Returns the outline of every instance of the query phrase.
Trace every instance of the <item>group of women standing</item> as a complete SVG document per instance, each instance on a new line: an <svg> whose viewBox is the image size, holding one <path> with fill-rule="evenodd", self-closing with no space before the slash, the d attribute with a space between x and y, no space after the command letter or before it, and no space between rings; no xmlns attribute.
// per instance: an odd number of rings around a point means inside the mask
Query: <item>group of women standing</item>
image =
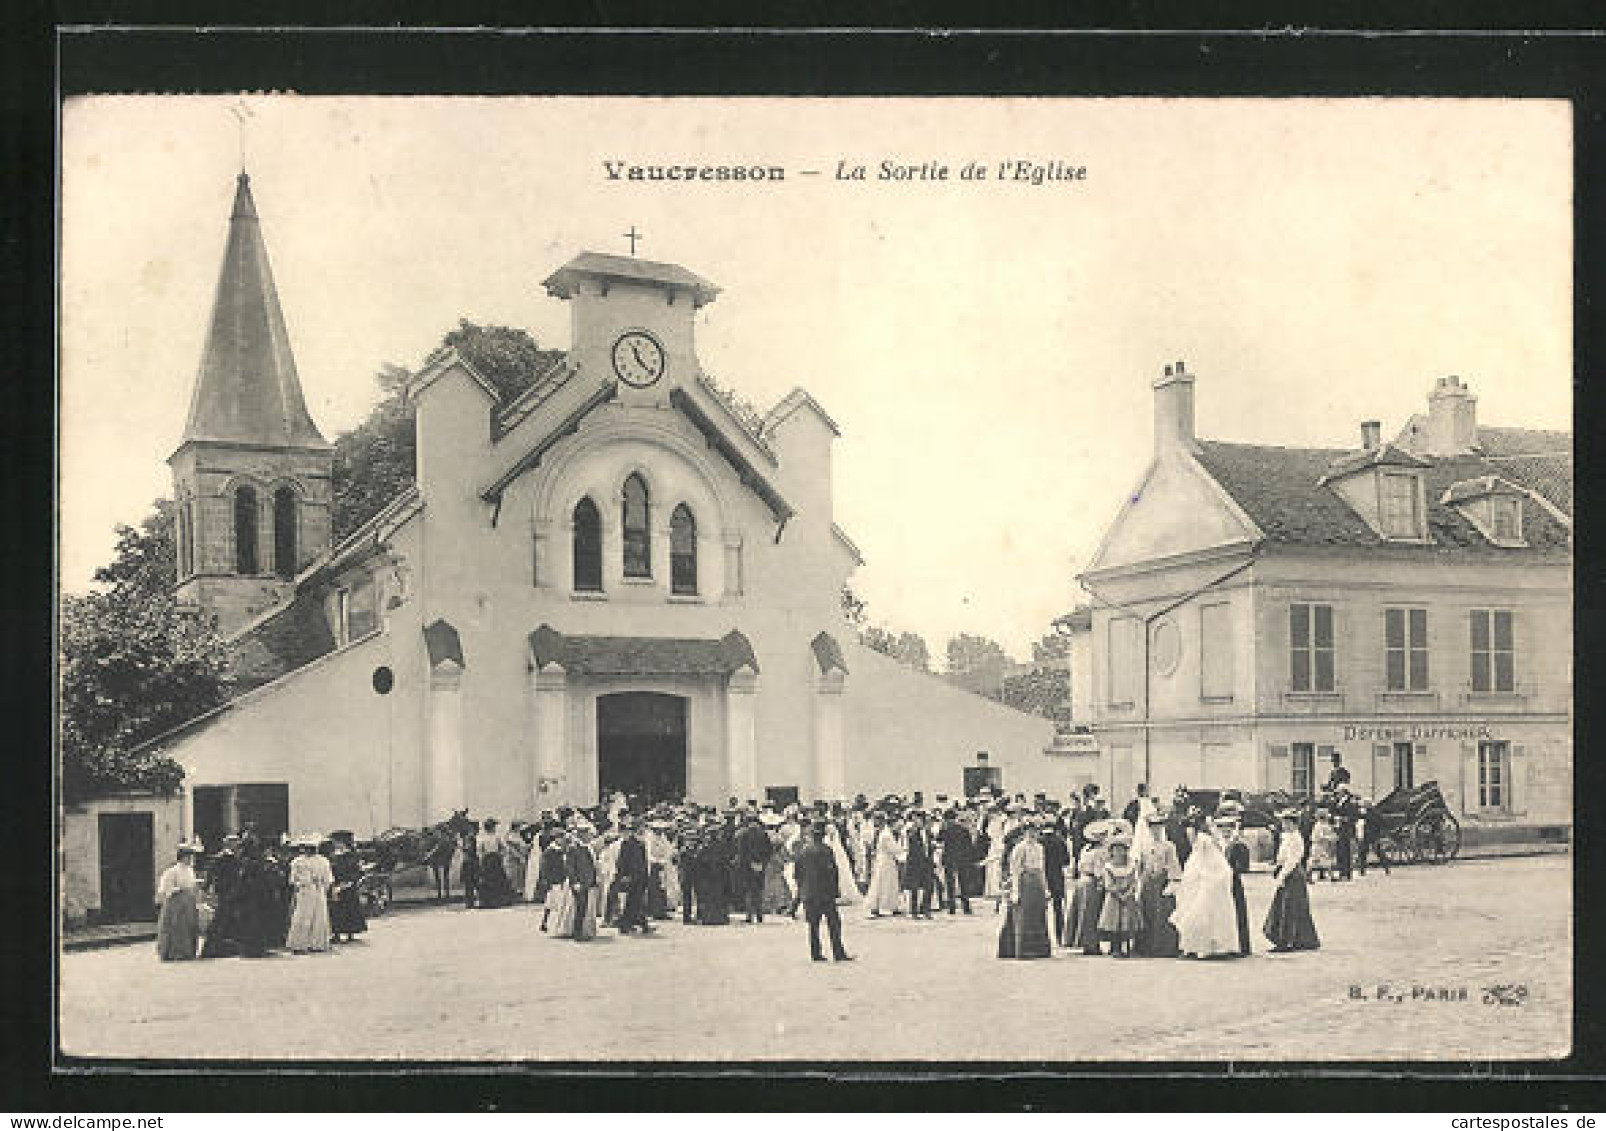
<svg viewBox="0 0 1606 1131"><path fill-rule="evenodd" d="M1082 851L1070 866L1076 878L1066 911L1062 938L1066 947L1090 955L1208 958L1248 956L1251 952L1248 910L1241 878L1250 868L1250 852L1241 837L1241 807L1228 801L1213 819L1197 818L1187 826L1188 858L1183 866L1175 843L1165 835L1166 815L1150 806L1140 810L1141 825L1118 818L1095 821L1084 828ZM1044 816L1011 832L1001 880L1007 913L997 942L1000 958L1045 958L1051 955L1049 891L1044 844L1057 835L1051 818ZM1274 952L1318 948L1319 938L1311 915L1297 811L1278 814L1283 826L1275 872L1276 887L1263 930Z"/></svg>
<svg viewBox="0 0 1606 1131"><path fill-rule="evenodd" d="M163 962L229 956L260 957L281 946L298 954L330 950L332 943L352 940L367 927L358 884L362 868L348 839L308 837L290 843L297 853L284 868L250 836L229 836L209 868L206 887L212 904L211 921L203 928L201 916L202 881L194 868L202 846L189 842L178 846L176 862L163 873L158 883L157 954Z"/></svg>

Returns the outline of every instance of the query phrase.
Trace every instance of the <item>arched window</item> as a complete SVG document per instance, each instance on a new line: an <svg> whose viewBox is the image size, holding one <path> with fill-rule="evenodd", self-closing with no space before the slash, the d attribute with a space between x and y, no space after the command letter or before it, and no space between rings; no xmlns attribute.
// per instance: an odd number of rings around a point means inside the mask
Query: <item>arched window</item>
<svg viewBox="0 0 1606 1131"><path fill-rule="evenodd" d="M289 579L295 576L298 566L298 511L295 491L289 485L278 488L274 496L274 561L276 574L282 578Z"/></svg>
<svg viewBox="0 0 1606 1131"><path fill-rule="evenodd" d="M242 575L254 575L258 573L258 513L257 494L250 485L242 485L236 491L234 504L235 572Z"/></svg>
<svg viewBox="0 0 1606 1131"><path fill-rule="evenodd" d="M671 593L678 595L694 595L698 592L697 571L697 538L695 518L686 504L679 504L672 514L670 526L671 568Z"/></svg>
<svg viewBox="0 0 1606 1131"><path fill-rule="evenodd" d="M597 592L602 591L602 546L600 513L588 496L579 501L573 512L573 582L575 590Z"/></svg>
<svg viewBox="0 0 1606 1131"><path fill-rule="evenodd" d="M622 500L623 522L623 558L624 576L628 578L651 578L651 553L649 523L649 497L646 485L639 474L633 474L625 481Z"/></svg>

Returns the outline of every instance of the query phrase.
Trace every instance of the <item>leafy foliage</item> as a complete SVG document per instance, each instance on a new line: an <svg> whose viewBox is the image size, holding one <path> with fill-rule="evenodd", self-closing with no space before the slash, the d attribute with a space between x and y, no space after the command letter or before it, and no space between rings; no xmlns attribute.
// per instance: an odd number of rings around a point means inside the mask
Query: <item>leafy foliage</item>
<svg viewBox="0 0 1606 1131"><path fill-rule="evenodd" d="M403 367L387 362L374 379L384 397L360 426L336 438L332 476L334 541L336 545L413 484L416 473L415 407L405 394L413 373ZM445 335L440 345L455 347L469 364L496 387L504 403L519 394L562 357L561 351L542 350L525 330L500 326L482 326L461 318L457 327Z"/></svg>
<svg viewBox="0 0 1606 1131"><path fill-rule="evenodd" d="M1003 681L999 698L1001 702L1016 709L1066 723L1071 719L1069 670L1062 668L1037 667L1025 673L1006 677Z"/></svg>
<svg viewBox="0 0 1606 1131"><path fill-rule="evenodd" d="M85 596L64 596L61 613L61 690L60 713L63 799L70 803L99 794L127 790L172 791L182 779L182 769L168 757L132 752L141 743L223 702L226 692L226 660L223 645L208 626L179 611L175 601L174 507L161 499L138 529L120 525L114 560L95 575L108 588Z"/></svg>
<svg viewBox="0 0 1606 1131"><path fill-rule="evenodd" d="M961 633L951 638L946 645L947 675L950 680L972 691L995 699L999 698L1006 673L1014 664L1001 645L989 638L969 633Z"/></svg>

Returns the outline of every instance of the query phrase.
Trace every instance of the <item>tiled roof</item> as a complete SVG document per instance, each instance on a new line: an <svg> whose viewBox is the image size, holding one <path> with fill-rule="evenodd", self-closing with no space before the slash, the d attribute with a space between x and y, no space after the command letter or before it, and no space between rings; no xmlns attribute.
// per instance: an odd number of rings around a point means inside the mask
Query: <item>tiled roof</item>
<svg viewBox="0 0 1606 1131"><path fill-rule="evenodd" d="M557 298L570 298L575 284L581 277L592 276L650 282L685 288L692 293L695 305L699 307L713 301L720 289L709 281L678 265L588 251L580 254L546 279L543 284L548 293Z"/></svg>
<svg viewBox="0 0 1606 1131"><path fill-rule="evenodd" d="M1489 544L1473 525L1452 508L1438 502L1453 483L1503 472L1503 468L1477 455L1430 460L1424 472L1431 544L1421 545L1384 542L1330 487L1320 482L1331 466L1350 453L1339 449L1291 448L1202 440L1197 443L1197 460L1273 543L1304 546L1363 547L1392 556L1435 556L1451 552L1506 559L1518 554L1560 559L1570 556L1570 539L1566 528L1540 506L1523 507L1526 548L1500 548Z"/></svg>
<svg viewBox="0 0 1606 1131"><path fill-rule="evenodd" d="M334 650L336 642L324 615L321 603L302 591L274 614L260 621L230 643L229 648L233 681L232 695L237 696L279 678Z"/></svg>
<svg viewBox="0 0 1606 1131"><path fill-rule="evenodd" d="M1489 461L1503 477L1539 495L1570 517L1574 512L1573 482L1574 474L1572 456L1568 455L1517 455L1491 458Z"/></svg>
<svg viewBox="0 0 1606 1131"><path fill-rule="evenodd" d="M742 633L734 630L721 639L581 636L564 634L544 624L529 636L531 654L538 669L554 662L569 673L594 675L729 675L745 665L758 672L758 664L749 641Z"/></svg>
<svg viewBox="0 0 1606 1131"><path fill-rule="evenodd" d="M1493 457L1541 454L1551 455L1562 454L1570 455L1572 448L1571 434L1563 431L1487 426L1478 426L1477 441L1484 454Z"/></svg>

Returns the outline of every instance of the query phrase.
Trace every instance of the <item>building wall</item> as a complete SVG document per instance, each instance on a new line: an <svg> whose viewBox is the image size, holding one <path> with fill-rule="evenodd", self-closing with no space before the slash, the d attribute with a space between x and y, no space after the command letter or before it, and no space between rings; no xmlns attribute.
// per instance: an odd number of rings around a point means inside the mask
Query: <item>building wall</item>
<svg viewBox="0 0 1606 1131"><path fill-rule="evenodd" d="M918 672L858 644L845 645L849 670L844 689L849 783L852 791L874 795L894 792L906 795L918 788L928 799L938 794L962 796L964 767L975 765L977 751L987 751L989 765L1000 767L1007 792L1046 792L1062 798L1077 779L1067 760L1046 754L1053 737L1052 721L1015 710L954 687L935 675Z"/></svg>
<svg viewBox="0 0 1606 1131"><path fill-rule="evenodd" d="M60 848L62 909L67 926L81 925L97 913L100 907L100 861L99 816L103 813L151 813L153 817L152 891L157 877L175 860L177 846L183 839L183 805L177 797L128 796L102 798L66 808L62 814Z"/></svg>

